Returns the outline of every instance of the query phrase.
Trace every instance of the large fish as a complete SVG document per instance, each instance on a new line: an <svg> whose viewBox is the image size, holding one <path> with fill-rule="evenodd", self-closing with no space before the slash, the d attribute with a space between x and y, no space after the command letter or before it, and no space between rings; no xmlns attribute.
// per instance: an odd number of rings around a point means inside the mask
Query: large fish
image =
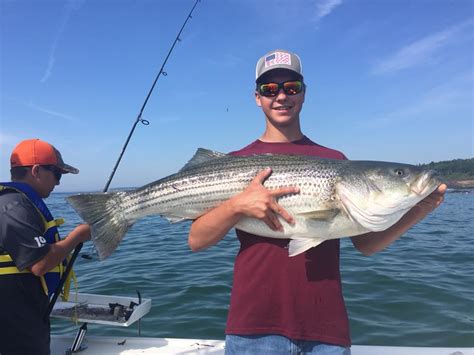
<svg viewBox="0 0 474 355"><path fill-rule="evenodd" d="M199 148L195 155L179 172L132 191L128 191L74 195L66 198L86 223L92 226L92 239L101 260L112 254L128 230L136 220L148 215L161 215L173 222L188 219L195 219L246 188L259 171L267 167L272 167L272 174L264 183L265 188L272 189L285 186L299 186L299 193L282 196L277 200L295 219L295 224L291 225L282 220L284 231L272 231L265 223L257 219L244 217L237 223L236 228L265 237L291 239L289 246L289 255L294 256L316 246L325 240L357 235L372 231L382 231L396 223L409 209L436 189L440 182L436 179L434 171L404 164L381 162L336 160L297 155L278 155L266 154L244 157L228 155Z"/></svg>

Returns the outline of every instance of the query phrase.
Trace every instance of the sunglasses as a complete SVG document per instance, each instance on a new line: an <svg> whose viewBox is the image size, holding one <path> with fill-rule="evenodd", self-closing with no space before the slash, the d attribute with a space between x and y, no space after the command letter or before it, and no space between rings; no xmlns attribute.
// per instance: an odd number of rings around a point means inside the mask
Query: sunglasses
<svg viewBox="0 0 474 355"><path fill-rule="evenodd" d="M257 85L257 90L260 95L267 97L276 97L282 88L286 95L295 95L299 93L303 90L303 85L302 81L298 80L291 80L293 81L288 81L281 83L265 83Z"/></svg>
<svg viewBox="0 0 474 355"><path fill-rule="evenodd" d="M42 165L42 169L43 168L46 170L51 171L54 175L54 176L58 182L59 182L62 176L62 172L60 169L53 165Z"/></svg>

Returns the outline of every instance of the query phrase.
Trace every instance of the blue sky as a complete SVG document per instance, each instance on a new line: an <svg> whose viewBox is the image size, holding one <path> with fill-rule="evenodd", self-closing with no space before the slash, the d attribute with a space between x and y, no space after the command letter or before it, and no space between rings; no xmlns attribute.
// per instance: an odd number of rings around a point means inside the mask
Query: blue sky
<svg viewBox="0 0 474 355"><path fill-rule="evenodd" d="M300 55L308 89L301 117L304 133L318 143L343 151L350 159L395 161L415 163L473 157L474 76L473 65L474 19L471 0L388 0L384 1L326 0L261 1L245 0L202 0L197 6L165 68L168 75L160 78L143 116L151 125L137 127L111 186L138 186L176 172L200 146L224 152L241 148L260 136L264 128L264 118L253 97L255 64L260 55L277 48L289 49ZM62 153L65 161L82 170L78 176L66 175L56 191L89 191L103 188L147 93L195 0L93 0L0 0L1 58L0 180L9 180L9 155L15 144L25 138L37 137L53 143Z"/></svg>

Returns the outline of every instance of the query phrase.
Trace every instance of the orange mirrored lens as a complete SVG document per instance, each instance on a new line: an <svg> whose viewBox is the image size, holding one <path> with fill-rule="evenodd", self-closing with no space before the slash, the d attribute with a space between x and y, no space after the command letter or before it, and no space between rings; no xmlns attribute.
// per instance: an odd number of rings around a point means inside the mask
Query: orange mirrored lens
<svg viewBox="0 0 474 355"><path fill-rule="evenodd" d="M280 89L283 89L286 95L295 95L301 92L303 85L301 81L297 80L295 81L289 81L282 83L269 83L259 84L258 89L259 93L264 96L271 97L278 95Z"/></svg>
<svg viewBox="0 0 474 355"><path fill-rule="evenodd" d="M302 84L300 81L290 81L292 82L287 82L283 83L283 88L286 94L290 95L294 95L300 92L301 92Z"/></svg>
<svg viewBox="0 0 474 355"><path fill-rule="evenodd" d="M264 95L267 94L271 94L275 95L278 93L279 89L279 84L277 83L268 83L260 85L260 93Z"/></svg>

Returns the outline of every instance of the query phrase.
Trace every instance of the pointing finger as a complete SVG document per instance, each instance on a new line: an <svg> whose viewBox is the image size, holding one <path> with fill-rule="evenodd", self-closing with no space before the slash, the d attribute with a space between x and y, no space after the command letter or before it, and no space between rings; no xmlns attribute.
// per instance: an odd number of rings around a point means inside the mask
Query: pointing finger
<svg viewBox="0 0 474 355"><path fill-rule="evenodd" d="M294 224L294 218L282 207L277 203L275 202L271 207L275 214L281 216L286 222L290 224ZM281 226L280 222L278 220L278 222L280 225Z"/></svg>
<svg viewBox="0 0 474 355"><path fill-rule="evenodd" d="M264 184L263 183L268 176L270 175L272 170L269 167L259 172L253 180L255 182L260 184Z"/></svg>
<svg viewBox="0 0 474 355"><path fill-rule="evenodd" d="M277 198L288 194L297 193L299 192L299 188L295 186L286 186L288 187L283 187L275 189L270 191L270 194L275 198Z"/></svg>
<svg viewBox="0 0 474 355"><path fill-rule="evenodd" d="M274 213L270 211L267 215L267 218L264 219L264 222L273 230L278 231L282 231L283 229L283 227L277 217Z"/></svg>

